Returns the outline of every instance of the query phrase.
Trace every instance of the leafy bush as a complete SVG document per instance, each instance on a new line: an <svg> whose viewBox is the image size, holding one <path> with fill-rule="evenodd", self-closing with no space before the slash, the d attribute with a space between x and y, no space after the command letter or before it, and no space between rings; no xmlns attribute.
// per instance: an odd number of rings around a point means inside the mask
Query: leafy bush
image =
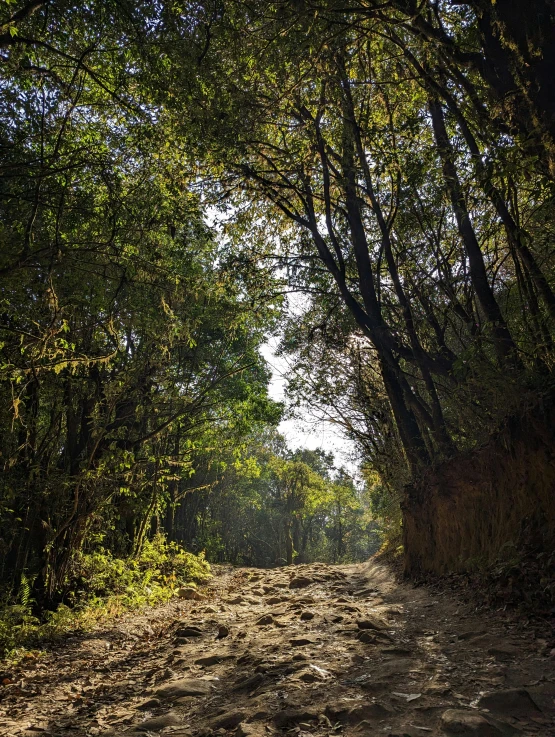
<svg viewBox="0 0 555 737"><path fill-rule="evenodd" d="M6 600L0 610L0 653L17 659L26 647L38 646L42 642L76 629L88 629L103 619L116 616L127 610L165 602L171 598L178 587L186 583L200 583L210 578L210 567L203 554L195 555L189 553L176 543L167 541L163 535L156 535L153 540L147 540L138 555L124 559L114 557L111 552L101 548L89 553L81 553L75 559L67 587L70 592L66 601L58 606L55 611L46 612L41 620L32 615L31 583L23 576L16 602Z"/></svg>
<svg viewBox="0 0 555 737"><path fill-rule="evenodd" d="M402 481L395 486L385 482L377 473L367 466L363 471L367 485L371 512L375 525L375 533L381 541L381 552L400 552L402 543L402 516L400 503L402 498Z"/></svg>
<svg viewBox="0 0 555 737"><path fill-rule="evenodd" d="M176 587L187 582L200 582L209 577L210 566L204 559L204 554L196 555L187 552L175 542L167 542L163 535L157 535L152 541L145 541L139 555L125 559L115 558L110 551L101 548L91 553L83 553L76 558L68 588L71 592L68 603L78 607L82 599L88 600L92 597L109 598L117 597L125 609L147 604L151 605L169 599Z"/></svg>

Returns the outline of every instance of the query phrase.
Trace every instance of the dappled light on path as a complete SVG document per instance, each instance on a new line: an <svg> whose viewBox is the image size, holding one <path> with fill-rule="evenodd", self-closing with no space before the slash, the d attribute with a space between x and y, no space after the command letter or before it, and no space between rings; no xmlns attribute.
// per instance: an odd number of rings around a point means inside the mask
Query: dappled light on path
<svg viewBox="0 0 555 737"><path fill-rule="evenodd" d="M220 568L210 585L197 594L181 591L183 598L159 609L126 616L112 626L89 635L73 636L37 660L28 660L3 687L0 724L1 735L78 737L92 735L171 734L177 737L296 735L345 735L503 737L507 735L546 735L554 733L555 660L549 643L531 629L494 615L479 615L454 596L396 583L388 569L373 562L356 566L305 565L269 570Z"/></svg>

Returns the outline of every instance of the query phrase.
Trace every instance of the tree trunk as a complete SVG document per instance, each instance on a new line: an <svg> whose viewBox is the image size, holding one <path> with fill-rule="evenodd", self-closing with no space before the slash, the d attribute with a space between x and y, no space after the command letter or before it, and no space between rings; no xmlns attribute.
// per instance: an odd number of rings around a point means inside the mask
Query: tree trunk
<svg viewBox="0 0 555 737"><path fill-rule="evenodd" d="M291 528L291 521L287 519L284 523L284 536L285 542L286 562L288 566L293 564L294 549L292 533Z"/></svg>
<svg viewBox="0 0 555 737"><path fill-rule="evenodd" d="M492 325L495 348L501 363L507 363L510 356L512 356L513 364L516 357L516 347L501 312L488 278L482 253L470 219L455 163L455 155L447 133L442 106L437 100L431 99L429 104L435 138L442 165L443 174L457 223L459 232L464 245L470 268L471 281L481 308L487 321Z"/></svg>

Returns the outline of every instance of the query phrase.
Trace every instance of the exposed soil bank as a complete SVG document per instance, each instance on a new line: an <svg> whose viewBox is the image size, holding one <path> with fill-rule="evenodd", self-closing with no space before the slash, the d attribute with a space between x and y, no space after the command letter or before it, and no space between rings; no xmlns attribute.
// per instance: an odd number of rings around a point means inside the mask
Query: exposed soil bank
<svg viewBox="0 0 555 737"><path fill-rule="evenodd" d="M555 399L551 397L528 411L509 418L486 445L449 461L430 471L408 488L403 510L404 521L405 571L410 577L426 573L441 574L491 566L494 562L513 557L516 550L533 547L535 553L545 557L545 571L555 548Z"/></svg>

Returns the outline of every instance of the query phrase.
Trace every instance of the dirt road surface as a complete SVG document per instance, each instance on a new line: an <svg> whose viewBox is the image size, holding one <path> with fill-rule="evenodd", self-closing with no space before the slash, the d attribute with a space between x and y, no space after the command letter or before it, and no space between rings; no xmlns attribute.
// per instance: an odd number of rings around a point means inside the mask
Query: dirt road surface
<svg viewBox="0 0 555 737"><path fill-rule="evenodd" d="M491 614L478 614L454 595L396 583L387 568L372 563L348 566L309 565L269 570L222 568L202 592L203 600L180 599L160 608L129 615L92 634L73 636L11 673L12 682L0 687L0 735L32 737L104 737L166 735L177 737L271 737L280 735L294 737L506 737L555 735L555 644L531 626Z"/></svg>

